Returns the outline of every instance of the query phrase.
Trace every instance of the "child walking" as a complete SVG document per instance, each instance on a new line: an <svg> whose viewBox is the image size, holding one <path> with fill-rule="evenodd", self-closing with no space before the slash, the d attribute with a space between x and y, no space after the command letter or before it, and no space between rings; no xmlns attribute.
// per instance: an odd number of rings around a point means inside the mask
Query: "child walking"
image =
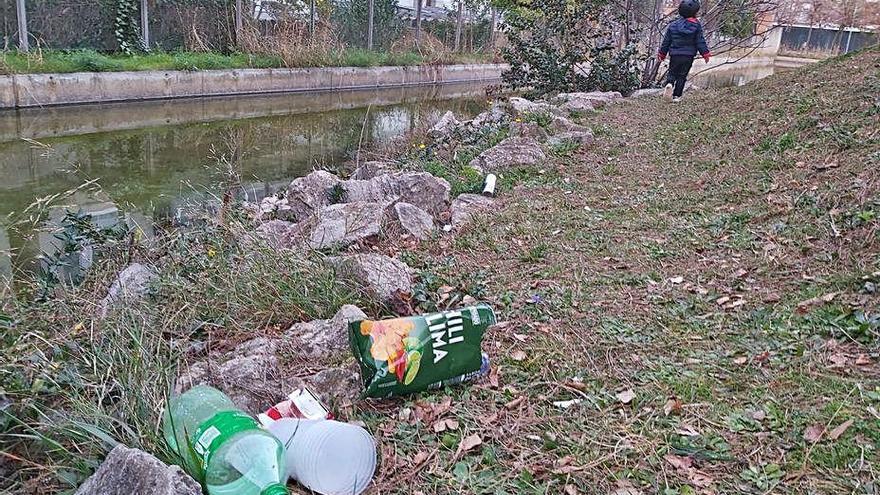
<svg viewBox="0 0 880 495"><path fill-rule="evenodd" d="M667 82L662 95L666 101L680 102L686 81L696 55L699 51L708 65L711 54L705 39L702 26L696 16L701 6L698 0L682 0L678 8L680 17L670 24L663 39L658 58L661 63L669 54L670 60Z"/></svg>

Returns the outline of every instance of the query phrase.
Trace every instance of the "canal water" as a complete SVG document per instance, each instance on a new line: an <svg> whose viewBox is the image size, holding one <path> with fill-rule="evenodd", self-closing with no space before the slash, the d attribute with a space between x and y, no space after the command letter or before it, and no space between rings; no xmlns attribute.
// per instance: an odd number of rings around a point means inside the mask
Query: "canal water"
<svg viewBox="0 0 880 495"><path fill-rule="evenodd" d="M65 210L88 213L96 225L107 226L123 221L149 230L156 224L183 222L184 205L209 201L221 193L219 185L228 178L223 158L234 157L235 169L243 186L238 193L256 201L316 168L339 169L354 159L359 149L374 147L412 130L421 121L449 110L466 117L475 115L485 107L484 85L469 84L387 90L170 101L52 108L0 113L0 220L6 219L0 226L0 279L9 278L12 272L30 265L39 255L59 249L51 232L37 233L10 227L8 223L38 199L62 194L94 179L102 192L98 195L79 192L68 195L47 213L49 224L63 216Z"/></svg>

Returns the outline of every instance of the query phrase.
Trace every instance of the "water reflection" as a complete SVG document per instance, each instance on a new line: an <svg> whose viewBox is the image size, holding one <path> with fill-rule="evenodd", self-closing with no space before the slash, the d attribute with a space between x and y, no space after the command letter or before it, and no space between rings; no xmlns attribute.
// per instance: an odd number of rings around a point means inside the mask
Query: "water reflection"
<svg viewBox="0 0 880 495"><path fill-rule="evenodd" d="M334 96L337 110L301 114L302 108L311 109L322 99L304 100L302 96L269 98L275 106L267 105L265 99L235 99L233 115L248 114L248 118L216 119L220 110L204 102L178 102L191 108L199 107L187 123L181 113L175 118L180 124L155 126L156 114L169 114L170 102L156 103L148 111L140 105L133 106L126 121L119 105L106 108L111 117L92 107L82 108L82 116L93 121L71 119L68 110L52 109L52 115L0 115L0 131L9 133L11 119L18 119L17 135L39 137L39 144L21 139L0 140L0 217L22 210L36 199L71 189L96 178L103 192L99 200L81 193L66 200L64 207L50 209L46 231L36 235L11 229L0 237L0 271L8 277L15 267L35 266L33 260L42 257L44 268L65 266L61 279L77 279L90 264L93 252L66 253L60 224L67 211L87 213L96 228L136 225L149 237L156 223L186 224L193 204L209 211L216 202L220 184L228 180L226 167L217 160L221 156L235 163L234 169L243 183L238 193L256 201L317 167L336 168L352 158L361 146L371 146L407 132L422 117L451 110L462 115L474 115L482 108L482 89L470 87L471 98L407 102L402 104L348 108L360 101L351 96ZM371 101L384 102L392 96L373 92ZM42 137L34 123L40 119L48 123ZM45 260L62 257L61 262L48 267ZM253 108L246 112L241 100L253 102ZM109 128L119 129L108 132L90 132ZM89 131L82 134L70 134L77 129ZM416 99L411 90L404 96ZM427 98L441 97L435 91ZM443 93L460 96L459 92Z"/></svg>

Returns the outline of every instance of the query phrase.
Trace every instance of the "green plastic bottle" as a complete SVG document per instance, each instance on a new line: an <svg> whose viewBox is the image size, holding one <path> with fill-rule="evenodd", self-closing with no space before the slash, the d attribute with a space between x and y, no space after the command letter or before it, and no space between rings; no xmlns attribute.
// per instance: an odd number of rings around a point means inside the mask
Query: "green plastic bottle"
<svg viewBox="0 0 880 495"><path fill-rule="evenodd" d="M285 459L283 447L273 435L261 429L255 419L238 409L226 395L210 386L198 386L171 400L163 418L163 431L166 442L181 457L184 469L205 487L209 495L290 495L285 484L286 478Z"/></svg>

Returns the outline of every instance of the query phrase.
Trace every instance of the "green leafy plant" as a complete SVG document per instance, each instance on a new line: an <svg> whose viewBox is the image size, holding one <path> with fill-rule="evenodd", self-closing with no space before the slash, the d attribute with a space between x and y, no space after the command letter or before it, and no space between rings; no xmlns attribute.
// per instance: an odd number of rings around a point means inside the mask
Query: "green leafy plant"
<svg viewBox="0 0 880 495"><path fill-rule="evenodd" d="M138 0L115 0L116 14L114 21L114 33L118 46L120 52L130 55L146 48L142 44L138 19L139 13L139 4Z"/></svg>

